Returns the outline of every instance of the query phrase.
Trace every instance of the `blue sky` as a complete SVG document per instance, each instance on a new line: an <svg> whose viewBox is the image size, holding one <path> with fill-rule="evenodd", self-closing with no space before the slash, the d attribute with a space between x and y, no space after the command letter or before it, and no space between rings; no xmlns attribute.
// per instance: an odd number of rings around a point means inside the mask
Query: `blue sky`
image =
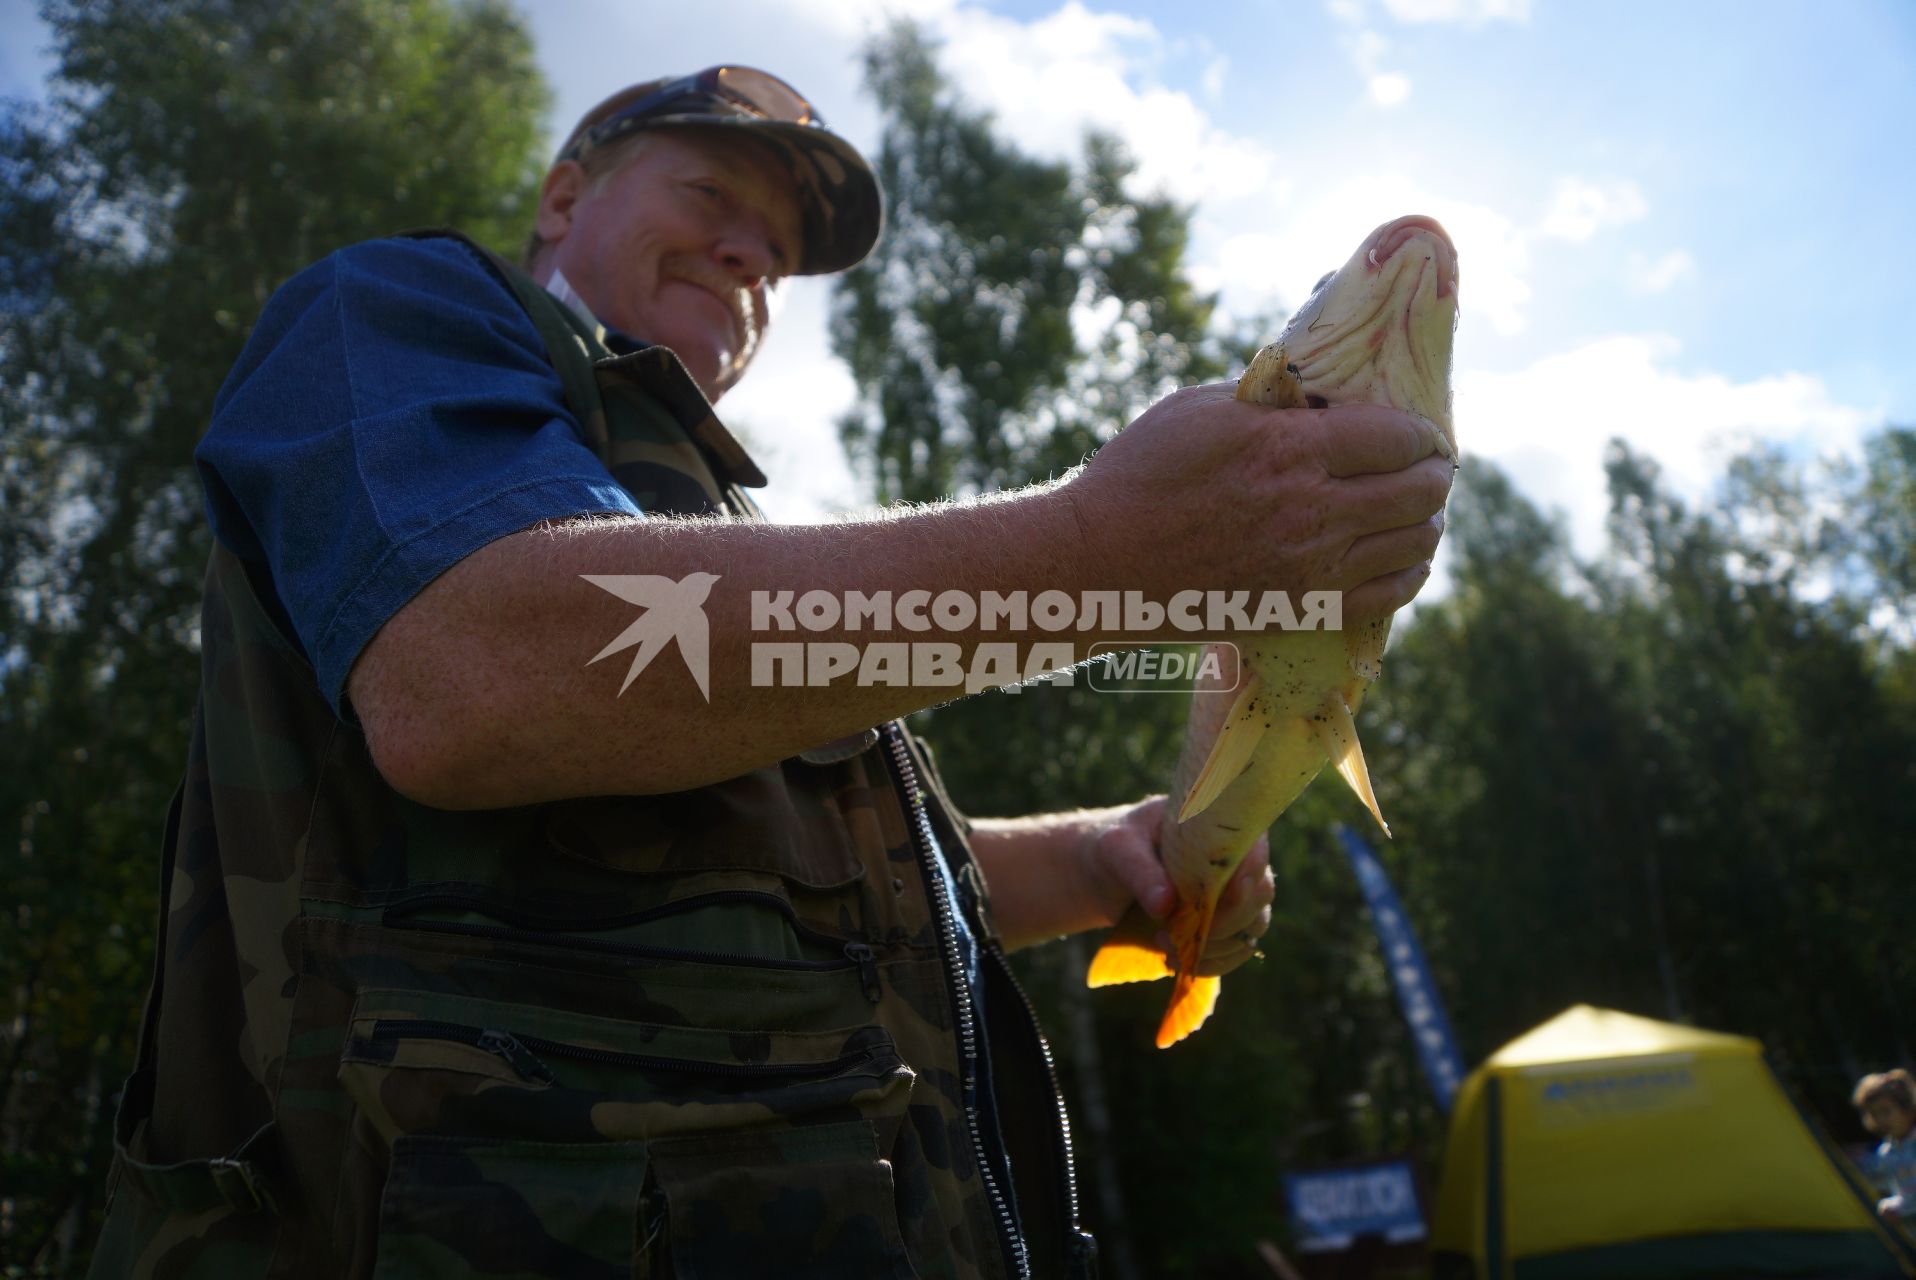
<svg viewBox="0 0 1916 1280"><path fill-rule="evenodd" d="M1567 516L1583 551L1595 551L1602 517L1601 446L1621 434L1660 459L1677 485L1699 493L1737 442L1760 436L1808 453L1849 454L1885 420L1916 425L1916 321L1911 318L1916 220L1916 5L1899 0L1832 0L1828 3L1627 3L1557 0L1312 0L1296 3L961 3L956 0L707 0L696 6L581 0L522 0L558 98L554 136L591 103L629 81L727 60L765 66L796 82L854 142L873 143L877 117L857 87L857 44L887 13L917 16L944 40L944 62L970 98L1031 150L1066 155L1089 124L1118 131L1142 160L1144 178L1195 206L1192 271L1237 314L1296 301L1374 225L1399 213L1430 212L1451 228L1462 266L1456 417L1464 451L1507 465L1530 495ZM806 519L856 503L859 490L840 460L830 422L851 398L851 380L828 354L825 285L794 288L759 366L722 407L766 456L775 515ZM0 0L0 93L35 91L45 37L21 0Z"/></svg>

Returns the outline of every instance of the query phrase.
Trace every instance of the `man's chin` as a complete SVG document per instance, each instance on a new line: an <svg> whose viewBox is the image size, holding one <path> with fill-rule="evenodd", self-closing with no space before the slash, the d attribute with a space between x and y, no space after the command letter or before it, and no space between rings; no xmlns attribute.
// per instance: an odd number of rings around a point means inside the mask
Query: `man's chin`
<svg viewBox="0 0 1916 1280"><path fill-rule="evenodd" d="M717 393L737 381L732 352L726 348L714 348L708 344L674 342L670 337L658 339L658 344L669 347L676 353L686 370L706 394L709 400L716 400Z"/></svg>

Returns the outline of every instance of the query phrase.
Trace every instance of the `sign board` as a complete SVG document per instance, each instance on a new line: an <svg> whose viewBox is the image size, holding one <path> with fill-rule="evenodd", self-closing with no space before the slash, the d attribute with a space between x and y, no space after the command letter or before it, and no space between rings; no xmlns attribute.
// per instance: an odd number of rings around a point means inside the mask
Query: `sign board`
<svg viewBox="0 0 1916 1280"><path fill-rule="evenodd" d="M1422 1240L1427 1233L1411 1160L1404 1158L1302 1170L1283 1174L1285 1200L1297 1234L1298 1249L1308 1253L1348 1249L1360 1236L1375 1235L1393 1244Z"/></svg>

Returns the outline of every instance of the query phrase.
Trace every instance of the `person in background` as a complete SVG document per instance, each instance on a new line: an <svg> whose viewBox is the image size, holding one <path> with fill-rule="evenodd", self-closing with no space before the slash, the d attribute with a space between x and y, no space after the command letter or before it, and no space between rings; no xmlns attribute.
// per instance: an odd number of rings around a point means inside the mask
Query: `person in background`
<svg viewBox="0 0 1916 1280"><path fill-rule="evenodd" d="M1866 1076L1857 1084L1852 1101L1861 1113L1863 1126L1883 1139L1877 1149L1879 1182L1888 1193L1876 1205L1881 1216L1897 1218L1916 1217L1916 1082L1905 1069L1899 1068Z"/></svg>

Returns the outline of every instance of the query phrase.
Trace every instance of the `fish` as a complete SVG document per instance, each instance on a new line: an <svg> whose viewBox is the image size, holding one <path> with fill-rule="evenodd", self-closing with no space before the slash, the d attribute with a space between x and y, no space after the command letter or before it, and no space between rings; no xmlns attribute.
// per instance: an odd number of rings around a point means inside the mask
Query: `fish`
<svg viewBox="0 0 1916 1280"><path fill-rule="evenodd" d="M1260 636L1241 647L1241 663L1204 654L1159 839L1159 854L1177 893L1177 904L1162 925L1134 906L1108 935L1086 972L1089 987L1173 978L1173 993L1155 1037L1159 1049L1179 1042L1202 1026L1216 1006L1222 979L1198 973L1222 892L1255 843L1329 763L1388 835L1389 829L1375 795L1354 720L1369 687L1381 674L1390 617L1343 630L1295 630ZM1435 449L1456 466L1459 458L1452 417L1451 358L1457 319L1458 258L1449 237L1434 219L1412 214L1372 230L1344 265L1324 277L1273 343L1257 352L1235 389L1236 399L1279 408L1371 403L1408 410L1427 424ZM1170 937L1169 953L1156 943L1161 931Z"/></svg>

